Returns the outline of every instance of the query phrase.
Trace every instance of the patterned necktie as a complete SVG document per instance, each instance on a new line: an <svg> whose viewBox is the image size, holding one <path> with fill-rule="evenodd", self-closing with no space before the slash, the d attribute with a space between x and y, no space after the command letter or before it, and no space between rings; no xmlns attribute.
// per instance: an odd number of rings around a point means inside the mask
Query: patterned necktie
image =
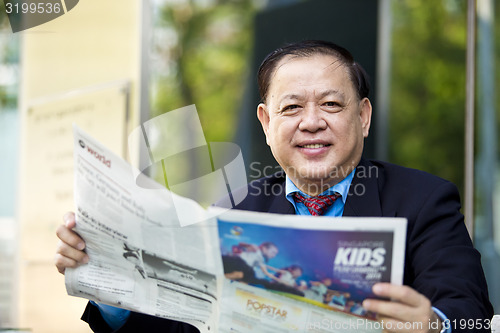
<svg viewBox="0 0 500 333"><path fill-rule="evenodd" d="M294 192L293 197L296 202L302 202L308 209L312 216L317 216L322 215L326 210L330 206L334 203L336 199L340 197L340 193L336 193L331 195L321 195L313 197L306 197L298 192Z"/></svg>

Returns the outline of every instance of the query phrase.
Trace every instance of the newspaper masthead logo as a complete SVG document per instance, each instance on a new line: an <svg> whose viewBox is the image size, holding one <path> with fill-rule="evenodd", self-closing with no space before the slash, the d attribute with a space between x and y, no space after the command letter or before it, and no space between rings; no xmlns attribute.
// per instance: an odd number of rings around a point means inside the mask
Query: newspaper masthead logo
<svg viewBox="0 0 500 333"><path fill-rule="evenodd" d="M85 143L83 140L79 140L79 144L83 149L87 148L86 151L95 158L100 161L109 168L111 168L111 160L107 159L106 158L103 154L101 154L87 145Z"/></svg>

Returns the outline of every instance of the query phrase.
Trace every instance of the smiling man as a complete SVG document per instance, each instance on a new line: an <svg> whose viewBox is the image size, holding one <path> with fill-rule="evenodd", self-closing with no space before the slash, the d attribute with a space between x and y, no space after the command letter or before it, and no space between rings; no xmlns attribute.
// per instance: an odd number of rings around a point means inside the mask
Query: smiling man
<svg viewBox="0 0 500 333"><path fill-rule="evenodd" d="M258 81L262 102L256 110L273 155L284 171L249 183L249 196L236 208L248 210L286 214L341 216L406 217L408 222L405 263L404 285L376 284L373 292L392 301L366 300L362 305L367 309L378 313L379 320L384 321L387 332L457 332L464 328L448 324L471 319L482 324L475 327L474 332L483 331L493 313L488 294L479 254L473 247L460 212L459 192L452 183L429 174L379 161L369 161L362 158L364 140L369 134L372 106L368 98L369 90L366 73L347 50L335 44L323 41L305 41L285 46L271 53L263 62L259 70Z"/></svg>
<svg viewBox="0 0 500 333"><path fill-rule="evenodd" d="M258 79L262 103L258 104L257 113L273 155L284 171L252 182L248 186L248 196L235 208L245 210L284 214L375 217L405 217L408 221L405 261L404 285L376 284L373 289L374 293L391 301L365 300L363 307L378 313L378 319L384 322L388 332L432 332L487 331L488 322L493 313L488 294L479 254L473 247L460 212L459 192L452 183L426 173L378 161L369 161L362 158L364 140L369 134L372 106L368 98L369 88L365 72L346 49L332 43L321 41L305 41L277 49L266 58L259 69ZM90 303L83 317L96 332L132 332L139 327L147 327L150 332L190 332L195 330L189 325ZM61 274L67 268L88 262L83 241L74 231L74 214L69 214L56 233L61 240L56 253L56 265ZM472 320L476 325L474 329L452 324ZM224 199L217 205L231 207L230 199Z"/></svg>
<svg viewBox="0 0 500 333"><path fill-rule="evenodd" d="M274 71L267 73L263 68L261 72L266 91L262 97L264 101L258 107L257 113L264 130L268 144L275 158L290 179L301 191L310 195L317 195L339 182L354 170L360 160L363 149L363 141L369 132L372 108L365 91L361 97L355 88L347 68L341 60L330 54L317 53L307 57L303 57L291 54L283 57L278 63Z"/></svg>

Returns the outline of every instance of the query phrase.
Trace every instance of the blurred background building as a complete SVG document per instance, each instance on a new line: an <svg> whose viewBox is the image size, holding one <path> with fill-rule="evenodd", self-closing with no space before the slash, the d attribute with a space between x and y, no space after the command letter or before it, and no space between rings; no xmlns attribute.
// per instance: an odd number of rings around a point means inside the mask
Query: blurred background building
<svg viewBox="0 0 500 333"><path fill-rule="evenodd" d="M12 32L4 3L0 3L0 328L19 327L36 332L89 332L87 325L79 320L86 301L66 296L63 279L52 264L57 241L55 231L65 211L72 210L72 152L71 124L75 122L125 158L145 153L127 145L128 133L145 121L163 113L192 104L196 105L208 141L234 141L242 148L250 180L278 170L270 155L255 115L259 100L256 90L256 69L266 54L284 43L301 39L327 39L347 47L367 70L372 78L374 109L373 127L365 149L365 155L433 173L454 182L461 190L469 230L481 254L496 312L500 310L500 183L499 152L500 98L495 93L500 81L500 46L494 42L500 37L500 6L493 0L193 0L86 0L51 22L16 33ZM161 179L161 173L153 167L150 175Z"/></svg>

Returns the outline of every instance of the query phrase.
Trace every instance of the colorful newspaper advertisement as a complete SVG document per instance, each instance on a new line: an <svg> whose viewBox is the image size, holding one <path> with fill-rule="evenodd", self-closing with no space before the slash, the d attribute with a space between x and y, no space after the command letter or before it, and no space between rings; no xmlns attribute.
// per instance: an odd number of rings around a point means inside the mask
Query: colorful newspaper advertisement
<svg viewBox="0 0 500 333"><path fill-rule="evenodd" d="M254 214L242 212L228 212L218 216L218 229L224 273L226 280L221 305L221 329L223 323L234 331L249 332L305 331L344 332L362 332L380 328L374 314L363 310L362 303L365 298L376 298L371 289L374 283L382 282L402 283L406 223L405 219L353 218L337 218L290 216L270 214Z"/></svg>
<svg viewBox="0 0 500 333"><path fill-rule="evenodd" d="M407 220L395 218L344 218L310 217L229 210L215 207L205 209L193 200L178 196L149 178L141 179L141 187L136 184L137 171L75 125L74 132L76 231L85 241L90 263L66 271L65 277L68 294L117 307L192 324L203 333L220 332L381 332L382 328L375 319L375 314L365 311L361 305L364 298L373 297L371 286L378 281L402 284ZM182 206L182 219L177 213ZM187 220L198 221L190 224Z"/></svg>

